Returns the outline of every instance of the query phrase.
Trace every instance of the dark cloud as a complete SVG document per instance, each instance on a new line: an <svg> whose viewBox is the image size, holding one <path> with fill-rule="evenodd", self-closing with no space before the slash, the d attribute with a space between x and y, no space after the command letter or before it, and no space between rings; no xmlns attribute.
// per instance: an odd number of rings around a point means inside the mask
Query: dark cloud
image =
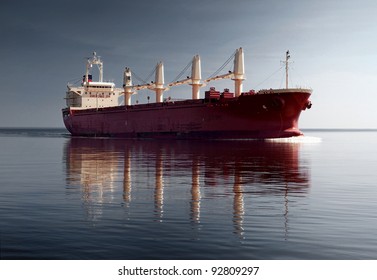
<svg viewBox="0 0 377 280"><path fill-rule="evenodd" d="M257 84L277 69L286 49L292 49L298 65L306 64L303 68L318 71L331 67L342 69L347 58L352 51L352 60L356 63L359 56L367 54L372 55L377 47L374 37L377 24L373 13L377 5L372 1L320 1L292 0L288 1L266 0L238 0L234 1L218 0L161 0L157 1L143 0L133 1L123 0L93 1L65 0L58 1L42 0L27 1L1 0L0 5L0 75L2 103L3 108L0 112L0 126L62 126L60 110L64 105L64 93L67 81L81 76L84 70L85 57L95 50L103 57L105 64L105 78L114 79L120 86L123 68L129 66L142 76L147 76L158 60L164 60L166 81L172 80L195 54L201 54L203 76L210 75L240 46L244 47L248 78L245 82L245 89ZM372 69L366 57L356 68L363 72ZM34 118L29 117L31 111Z"/></svg>

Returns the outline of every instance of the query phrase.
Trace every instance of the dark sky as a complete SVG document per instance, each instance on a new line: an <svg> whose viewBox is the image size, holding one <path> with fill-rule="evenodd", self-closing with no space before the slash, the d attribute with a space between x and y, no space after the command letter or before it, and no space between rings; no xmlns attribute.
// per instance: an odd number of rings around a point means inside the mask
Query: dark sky
<svg viewBox="0 0 377 280"><path fill-rule="evenodd" d="M201 54L203 78L210 77L239 46L244 48L247 79L243 90L282 87L282 72L262 83L265 79L281 67L280 61L284 59L285 51L289 49L294 62L291 67L292 86L304 86L313 88L313 109L302 114L301 127L377 127L376 92L377 78L377 2L366 0L357 1L257 0L207 0L181 0L137 1L119 0L97 1L64 0L58 1L38 0L32 1L0 0L0 92L1 96L0 127L63 127L61 116L67 82L79 79L85 71L85 59L94 51L104 59L104 79L115 81L120 88L122 81L122 73L125 66L129 66L142 77L146 77L160 59L165 63L165 81L169 82L182 70L195 54ZM175 97L188 97L192 94L188 85L172 89L166 94ZM210 86L233 87L232 81L222 82ZM141 90L135 99L144 97L149 93Z"/></svg>

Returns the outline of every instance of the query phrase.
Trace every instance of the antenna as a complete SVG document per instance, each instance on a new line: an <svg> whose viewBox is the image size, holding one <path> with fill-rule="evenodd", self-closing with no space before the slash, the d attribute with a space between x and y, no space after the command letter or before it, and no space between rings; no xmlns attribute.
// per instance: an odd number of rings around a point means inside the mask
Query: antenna
<svg viewBox="0 0 377 280"><path fill-rule="evenodd" d="M286 53L285 67L286 75L286 89L288 89L288 67L289 69L288 64L289 62L288 61L290 58L289 50L287 50Z"/></svg>
<svg viewBox="0 0 377 280"><path fill-rule="evenodd" d="M99 55L98 57L95 51L93 53L93 57L87 59L86 71L85 78L85 82L87 85L88 81L89 69L92 68L93 64L95 64L98 66L99 72L99 82L103 82L103 63Z"/></svg>

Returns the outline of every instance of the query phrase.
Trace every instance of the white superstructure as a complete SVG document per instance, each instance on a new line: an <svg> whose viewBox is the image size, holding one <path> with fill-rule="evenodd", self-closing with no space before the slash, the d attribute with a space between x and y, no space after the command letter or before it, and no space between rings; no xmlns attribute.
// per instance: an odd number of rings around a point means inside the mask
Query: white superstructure
<svg viewBox="0 0 377 280"><path fill-rule="evenodd" d="M156 95L156 103L163 103L163 93L171 87L184 84L189 84L192 88L192 99L200 99L200 88L212 81L223 79L230 79L234 80L236 97L240 96L242 92L242 84L245 76L244 63L244 59L243 48L238 48L231 58L234 58L233 63L233 70L225 74L211 77L202 82L201 71L201 62L199 54L194 56L191 63L191 77L170 83L166 88L164 84L164 66L162 62L157 63L155 70L155 82L138 85L134 85L132 79L132 72L130 68L126 67L124 71L123 80L123 88L116 88L114 82L103 82L103 63L100 57L94 52L92 58L88 58L86 65L86 71L82 81L81 86L76 86L68 85L68 89L66 95L66 103L68 108L79 109L94 109L118 106L122 105L131 106L131 96L139 90L146 89L154 91ZM99 81L93 82L90 72L93 65L97 65L99 74Z"/></svg>
<svg viewBox="0 0 377 280"><path fill-rule="evenodd" d="M86 72L84 76L82 81L81 86L76 86L68 85L67 87L68 89L66 93L66 101L67 107L71 107L75 109L84 109L112 107L120 105L119 97L123 94L123 89L116 88L114 82L103 82L103 63L99 56L98 57L94 51L93 56L87 60L86 68ZM93 65L97 65L99 70L99 82L92 82L92 76L89 72Z"/></svg>

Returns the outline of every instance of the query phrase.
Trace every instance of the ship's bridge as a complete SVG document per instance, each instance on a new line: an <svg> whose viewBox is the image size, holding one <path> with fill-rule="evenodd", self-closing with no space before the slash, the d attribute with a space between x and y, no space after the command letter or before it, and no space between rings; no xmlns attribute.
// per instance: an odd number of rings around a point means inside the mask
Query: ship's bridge
<svg viewBox="0 0 377 280"><path fill-rule="evenodd" d="M103 65L102 61L99 56L98 57L94 51L92 58L88 58L86 66L86 72L84 76L80 87L75 87L68 84L68 89L66 93L66 103L68 108L81 109L102 108L118 106L121 104L120 96L123 94L123 89L115 88L115 83L111 82L103 82ZM97 65L99 70L99 81L92 81L93 76L89 72L93 65Z"/></svg>
<svg viewBox="0 0 377 280"><path fill-rule="evenodd" d="M101 108L108 107L119 106L120 102L119 98L122 94L122 89L115 88L115 84L112 82L91 82L83 83L82 87L77 87L69 86L66 95L66 99L67 107L73 107L77 109Z"/></svg>
<svg viewBox="0 0 377 280"><path fill-rule="evenodd" d="M111 82L88 82L87 84L87 88L90 89L113 89L115 86L115 84Z"/></svg>

